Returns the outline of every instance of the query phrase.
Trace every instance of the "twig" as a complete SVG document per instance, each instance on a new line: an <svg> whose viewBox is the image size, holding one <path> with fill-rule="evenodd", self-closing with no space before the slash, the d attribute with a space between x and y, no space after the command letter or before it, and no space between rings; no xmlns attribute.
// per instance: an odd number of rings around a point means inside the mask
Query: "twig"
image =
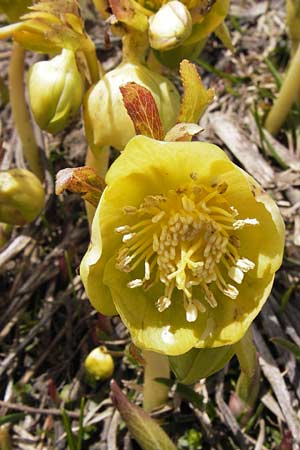
<svg viewBox="0 0 300 450"><path fill-rule="evenodd" d="M284 380L276 364L276 363L262 337L255 326L253 326L254 334L254 340L259 353L259 362L262 370L272 387L281 408L293 437L295 445L294 450L298 450L300 441L300 423L291 405L291 400Z"/></svg>
<svg viewBox="0 0 300 450"><path fill-rule="evenodd" d="M219 382L216 389L216 402L221 413L224 421L227 426L231 431L235 439L239 445L241 450L247 450L248 448L247 438L243 433L239 425L227 404L225 402L223 398L223 393L224 381L223 383L224 374L221 372L219 376Z"/></svg>
<svg viewBox="0 0 300 450"><path fill-rule="evenodd" d="M0 406L5 408L10 409L21 411L22 411L29 414L41 414L57 416L61 416L62 412L58 409L52 408L46 409L48 408L37 408L25 405L8 402L1 400L0 401ZM70 411L66 411L68 415L72 418L77 419L79 419L80 414L76 412Z"/></svg>

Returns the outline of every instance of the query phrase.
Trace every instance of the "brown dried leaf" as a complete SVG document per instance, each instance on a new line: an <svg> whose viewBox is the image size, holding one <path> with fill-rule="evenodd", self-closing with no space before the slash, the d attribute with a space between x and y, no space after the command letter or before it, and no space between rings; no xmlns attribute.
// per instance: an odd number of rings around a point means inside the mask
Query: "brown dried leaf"
<svg viewBox="0 0 300 450"><path fill-rule="evenodd" d="M68 168L61 170L57 173L55 189L56 195L60 194L66 190L76 193L79 193L82 197L82 198L90 203L95 207L98 205L100 198L105 187L105 181L97 175L94 169L86 166L82 167L74 168Z"/></svg>
<svg viewBox="0 0 300 450"><path fill-rule="evenodd" d="M120 87L120 90L123 97L123 101L129 115L134 125L136 133L140 134L160 140L164 139L164 132L157 107L154 99L151 93L148 89L134 82L130 82Z"/></svg>

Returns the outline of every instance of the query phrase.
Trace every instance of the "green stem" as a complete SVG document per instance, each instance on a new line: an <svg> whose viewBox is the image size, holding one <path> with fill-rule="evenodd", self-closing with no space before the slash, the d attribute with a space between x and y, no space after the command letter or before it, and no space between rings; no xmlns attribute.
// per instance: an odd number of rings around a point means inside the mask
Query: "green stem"
<svg viewBox="0 0 300 450"><path fill-rule="evenodd" d="M252 329L250 328L242 339L238 343L234 345L235 352L240 364L241 369L241 373L237 382L236 389L236 393L242 402L240 409L240 413L243 417L243 422L246 422L251 414L259 393L260 385L260 368L258 362L256 349L253 340Z"/></svg>
<svg viewBox="0 0 300 450"><path fill-rule="evenodd" d="M146 53L148 46L148 42L146 36L143 34L135 31L131 31L127 33L122 37L122 62L124 63L128 62L132 63L141 64L145 63Z"/></svg>
<svg viewBox="0 0 300 450"><path fill-rule="evenodd" d="M265 123L265 127L271 134L275 135L279 131L287 116L289 112L294 101L299 97L300 91L300 44L295 54L290 63L289 67L285 76L280 90L278 96L273 105L268 115Z"/></svg>
<svg viewBox="0 0 300 450"><path fill-rule="evenodd" d="M155 408L162 405L167 401L169 387L155 381L155 378L169 378L170 374L169 364L167 356L152 352L147 350L143 351L143 356L145 361L144 376L144 391L143 389L144 397L143 406L145 411L150 412Z"/></svg>
<svg viewBox="0 0 300 450"><path fill-rule="evenodd" d="M97 57L96 53L96 49L94 44L92 40L88 37L87 36L84 40L83 48L82 49L84 53L86 59L90 74L91 78L91 84L96 84L99 80L101 75L102 77L104 73L104 72L101 64Z"/></svg>
<svg viewBox="0 0 300 450"><path fill-rule="evenodd" d="M89 147L86 156L86 166L94 168L96 172L100 177L104 178L108 168L109 156L109 148L107 147L96 151L92 151ZM85 202L87 213L89 225L91 226L92 221L95 213L96 208L88 202Z"/></svg>
<svg viewBox="0 0 300 450"><path fill-rule="evenodd" d="M10 100L13 118L18 133L21 141L25 160L27 161L30 169L40 180L43 180L44 174L40 159L39 149L36 143L31 120L26 103L24 88L24 67L25 51L18 43L14 42L13 45L9 70L9 80Z"/></svg>

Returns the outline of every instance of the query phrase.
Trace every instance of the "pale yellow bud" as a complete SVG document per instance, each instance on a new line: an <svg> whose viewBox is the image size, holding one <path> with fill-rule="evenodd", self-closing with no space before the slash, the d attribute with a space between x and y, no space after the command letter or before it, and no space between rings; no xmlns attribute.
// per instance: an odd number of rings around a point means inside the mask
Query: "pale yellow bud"
<svg viewBox="0 0 300 450"><path fill-rule="evenodd" d="M192 20L190 12L184 4L177 0L173 0L163 5L158 11L158 12L149 19L149 40L152 48L163 51L172 49L180 45L183 41L189 37L192 31Z"/></svg>
<svg viewBox="0 0 300 450"><path fill-rule="evenodd" d="M75 116L79 109L82 102L84 91L84 83L77 67L74 51L64 49L61 54L48 61L42 61L34 64L29 73L28 82L29 93L31 108L35 119L38 125L44 130L54 134L62 131Z"/></svg>
<svg viewBox="0 0 300 450"><path fill-rule="evenodd" d="M127 61L115 69L107 73L98 83L89 90L84 102L84 115L85 127L87 138L91 147L97 147L112 146L121 151L130 139L135 135L135 131L133 123L130 118L124 105L120 88L122 86L129 82L134 82L148 89L153 96L165 131L169 130L176 122L178 116L180 105L180 98L176 87L166 78L150 70L141 64L134 64Z"/></svg>
<svg viewBox="0 0 300 450"><path fill-rule="evenodd" d="M43 208L44 204L44 190L42 185L38 178L31 172L25 169L18 168L5 171L0 171L0 222L16 225L23 225L32 221L39 215Z"/></svg>
<svg viewBox="0 0 300 450"><path fill-rule="evenodd" d="M84 364L86 370L90 376L96 380L100 380L110 378L114 370L114 362L112 357L107 351L106 347L101 346L92 350L86 358Z"/></svg>

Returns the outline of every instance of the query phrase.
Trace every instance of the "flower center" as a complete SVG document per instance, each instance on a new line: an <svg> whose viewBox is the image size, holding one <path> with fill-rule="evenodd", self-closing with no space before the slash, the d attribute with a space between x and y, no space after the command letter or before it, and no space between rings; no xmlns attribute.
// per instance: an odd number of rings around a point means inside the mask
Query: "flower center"
<svg viewBox="0 0 300 450"><path fill-rule="evenodd" d="M159 282L164 285L164 295L157 299L156 306L161 313L171 305L174 289L181 291L187 321L192 322L197 319L199 313L206 312L206 305L215 308L218 304L214 293L218 291L235 300L239 293L237 287L226 280L231 279L237 284L241 284L245 273L254 268L255 264L246 258L240 257L239 253L240 241L234 231L245 226L258 224L256 219L237 220L238 211L230 205L223 195L229 186L225 183L210 187L197 183L197 174L191 174L192 182L175 190L169 190L166 195L147 196L138 207L129 206L124 208L125 214L132 216L133 225L121 225L115 231L122 234L122 245L117 254L116 267L123 272L131 272L140 266L144 265L144 277L131 280L128 284L128 288L142 288L146 290ZM197 287L201 289L201 300L194 295Z"/></svg>

